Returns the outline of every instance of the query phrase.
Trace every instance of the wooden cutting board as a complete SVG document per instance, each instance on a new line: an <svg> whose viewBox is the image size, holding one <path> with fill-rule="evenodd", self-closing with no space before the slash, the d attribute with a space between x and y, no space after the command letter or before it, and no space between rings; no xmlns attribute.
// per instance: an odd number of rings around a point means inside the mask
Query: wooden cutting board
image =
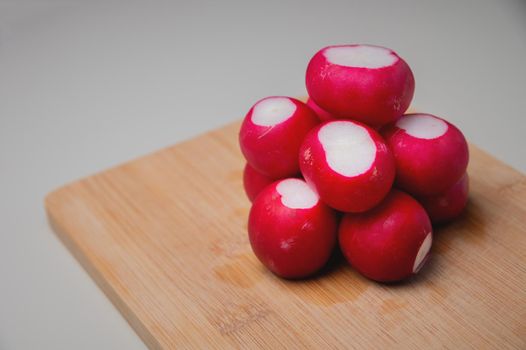
<svg viewBox="0 0 526 350"><path fill-rule="evenodd" d="M244 163L237 145L239 122L68 185L50 194L45 201L49 219L58 235L150 348L370 348L463 348L484 349L526 348L526 177L471 145L470 171L471 179L470 202L463 216L454 223L436 230L431 260L416 278L406 283L390 285L378 284L361 277L337 254L321 276L304 281L286 281L276 277L263 268L251 252L247 236L247 218L250 205L242 189L242 170Z"/></svg>

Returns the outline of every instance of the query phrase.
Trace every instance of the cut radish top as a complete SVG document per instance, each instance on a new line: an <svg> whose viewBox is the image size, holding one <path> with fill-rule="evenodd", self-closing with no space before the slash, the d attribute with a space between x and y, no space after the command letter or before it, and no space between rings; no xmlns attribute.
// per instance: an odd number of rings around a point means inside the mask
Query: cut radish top
<svg viewBox="0 0 526 350"><path fill-rule="evenodd" d="M314 207L318 202L318 196L303 180L291 178L280 181L276 187L277 192L281 195L281 201L283 205L289 208L294 209L308 209Z"/></svg>
<svg viewBox="0 0 526 350"><path fill-rule="evenodd" d="M397 121L396 126L401 129L405 130L406 133L414 137L422 139L432 139L437 138L443 135L447 132L448 126L444 121L431 115L425 114L412 114L404 116L399 120Z"/></svg>
<svg viewBox="0 0 526 350"><path fill-rule="evenodd" d="M368 131L364 127L349 121L335 121L327 124L320 128L318 134L318 138L325 152L327 162L331 169L343 176L352 177L359 175L370 169L376 157L376 146Z"/></svg>
<svg viewBox="0 0 526 350"><path fill-rule="evenodd" d="M432 244L432 236L431 232L427 234L427 235L420 247L414 262L413 269L413 273L417 273L421 268L423 265L423 261L430 249Z"/></svg>
<svg viewBox="0 0 526 350"><path fill-rule="evenodd" d="M296 105L289 99L285 97L269 97L258 102L253 109L251 119L254 124L262 126L273 126L283 122L292 116L296 110Z"/></svg>
<svg viewBox="0 0 526 350"><path fill-rule="evenodd" d="M382 47L365 45L358 45L356 46L336 46L327 48L323 53L329 62L337 65L349 67L362 68L379 68L392 65L398 61L398 57L390 50Z"/></svg>

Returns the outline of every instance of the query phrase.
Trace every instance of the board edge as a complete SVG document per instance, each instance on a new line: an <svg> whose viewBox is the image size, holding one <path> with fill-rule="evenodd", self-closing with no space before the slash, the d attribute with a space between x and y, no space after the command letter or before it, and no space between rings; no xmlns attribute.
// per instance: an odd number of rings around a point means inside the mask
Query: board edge
<svg viewBox="0 0 526 350"><path fill-rule="evenodd" d="M62 187L46 195L44 201L47 220L50 227L60 241L87 273L97 286L117 309L121 315L136 333L144 344L150 349L161 349L163 348L155 337L140 320L119 296L109 283L107 282L78 245L74 241L71 236L63 229L55 218L54 207L57 203L54 197L59 197L61 193L73 184L69 184ZM74 182L82 181L82 179L76 181Z"/></svg>

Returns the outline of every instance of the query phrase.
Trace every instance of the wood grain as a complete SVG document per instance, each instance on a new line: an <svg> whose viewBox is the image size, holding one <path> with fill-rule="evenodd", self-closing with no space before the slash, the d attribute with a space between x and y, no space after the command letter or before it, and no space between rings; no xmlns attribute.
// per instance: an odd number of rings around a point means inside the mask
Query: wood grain
<svg viewBox="0 0 526 350"><path fill-rule="evenodd" d="M251 252L246 231L249 203L243 192L241 180L243 161L237 145L239 123L231 125L68 185L48 195L45 202L50 221L59 236L150 348L420 348L525 349L526 345L526 182L526 177L471 145L471 194L468 208L459 220L436 230L432 259L419 276L406 283L390 285L379 284L366 280L355 272L336 254L322 275L305 281L288 281L279 279L264 269Z"/></svg>

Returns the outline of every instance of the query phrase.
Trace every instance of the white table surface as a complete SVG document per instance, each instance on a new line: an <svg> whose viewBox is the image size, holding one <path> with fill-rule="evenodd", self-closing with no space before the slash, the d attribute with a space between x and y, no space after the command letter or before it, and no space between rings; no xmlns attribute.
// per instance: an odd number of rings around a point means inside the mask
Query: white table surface
<svg viewBox="0 0 526 350"><path fill-rule="evenodd" d="M43 196L63 184L184 139L242 117L253 102L266 95L304 95L304 70L311 55L324 45L340 43L372 43L392 47L411 64L417 83L414 106L446 118L461 128L470 140L518 169L526 171L526 29L526 2L516 1L348 1L286 2L186 2L62 1L0 1L0 349L144 349L140 339L48 227L43 208Z"/></svg>

